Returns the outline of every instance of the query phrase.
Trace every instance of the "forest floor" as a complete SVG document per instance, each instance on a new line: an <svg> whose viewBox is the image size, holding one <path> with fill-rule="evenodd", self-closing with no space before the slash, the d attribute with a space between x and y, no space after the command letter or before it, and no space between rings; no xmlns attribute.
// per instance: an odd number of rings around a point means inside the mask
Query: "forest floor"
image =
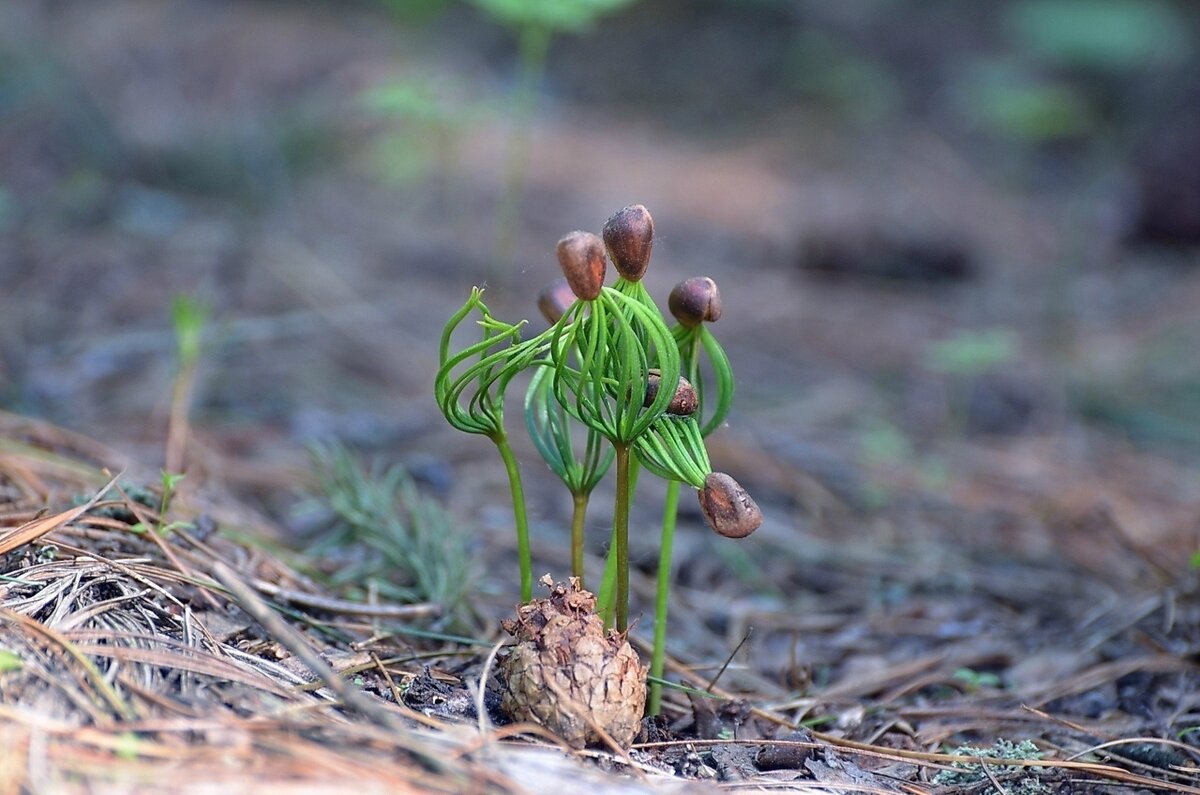
<svg viewBox="0 0 1200 795"><path fill-rule="evenodd" d="M1193 253L1128 245L1123 235L1124 194L1103 180L1078 191L1017 192L955 144L914 120L848 134L828 119L790 106L697 135L688 118L612 112L615 99L572 96L569 68L529 128L530 156L516 235L495 228L505 192L509 119L484 101L504 86L504 36L478 26L438 48L382 24L374 11L259 3L227 7L123 1L7 9L3 52L29 80L25 110L0 128L3 185L22 202L0 254L10 309L0 319L6 413L0 426L0 791L529 791L579 785L598 792L757 788L820 792L1200 792L1200 596L1193 556L1200 547L1199 363L1200 277ZM409 687L434 680L438 698L471 693L516 601L516 557L503 468L485 441L450 430L431 399L440 327L478 282L500 318L535 317L534 295L556 275L553 243L571 228L597 229L611 211L638 201L653 211L659 235L647 283L659 300L679 278L707 273L722 286L725 315L715 327L739 378L734 412L709 444L715 468L734 474L764 508L764 527L741 543L715 537L686 501L676 546L667 679L682 684L630 752L572 752L477 718L457 723ZM338 438L372 460L401 464L441 505L469 554L470 614L453 622L383 598L358 607L302 551L327 515L313 516L311 442ZM195 387L185 481L163 517L159 481L175 366L168 308L175 294L199 295L215 312ZM570 505L527 442L518 448L529 485L536 572L566 573ZM648 647L661 487L647 481L634 506L633 642ZM361 92L395 78L434 84L456 104L427 127L364 111ZM589 574L600 568L611 489L602 485L589 524Z"/></svg>

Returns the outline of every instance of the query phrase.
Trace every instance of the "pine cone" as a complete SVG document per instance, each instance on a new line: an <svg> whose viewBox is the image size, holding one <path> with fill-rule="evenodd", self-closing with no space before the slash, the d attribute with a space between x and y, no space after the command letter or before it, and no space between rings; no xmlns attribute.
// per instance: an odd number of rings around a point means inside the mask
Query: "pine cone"
<svg viewBox="0 0 1200 795"><path fill-rule="evenodd" d="M554 583L548 574L539 581L551 590L549 598L532 601L517 608L517 619L503 622L504 629L519 641L500 662L499 671L503 683L501 709L514 721L539 723L576 749L604 743L597 726L621 747L627 747L638 733L646 699L646 670L623 633L605 631L602 619L595 612L595 596L581 587L578 578L571 577L568 583Z"/></svg>

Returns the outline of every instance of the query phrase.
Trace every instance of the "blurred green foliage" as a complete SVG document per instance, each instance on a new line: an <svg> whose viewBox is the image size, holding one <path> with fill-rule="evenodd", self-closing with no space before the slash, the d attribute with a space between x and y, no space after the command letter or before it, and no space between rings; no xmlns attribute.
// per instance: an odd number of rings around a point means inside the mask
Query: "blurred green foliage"
<svg viewBox="0 0 1200 795"><path fill-rule="evenodd" d="M1111 70L1130 70L1179 61L1193 50L1193 42L1188 33L1189 26L1174 6L1161 0L1021 0L1004 7L1004 18L1006 26L1018 47L1041 61L1058 66Z"/></svg>
<svg viewBox="0 0 1200 795"><path fill-rule="evenodd" d="M14 222L17 210L17 206L15 201L9 192L2 186L0 186L0 233L7 228Z"/></svg>
<svg viewBox="0 0 1200 795"><path fill-rule="evenodd" d="M1032 71L1018 60L1008 59L982 59L964 66L958 78L955 94L957 103L963 115L992 133L1018 142L1038 144L1089 133L1096 124L1095 113L1090 103L1078 87L1065 80L1047 78Z"/></svg>
<svg viewBox="0 0 1200 795"><path fill-rule="evenodd" d="M517 29L533 26L556 32L581 32L602 16L616 11L630 4L636 0L470 0L471 3L485 12L502 24Z"/></svg>
<svg viewBox="0 0 1200 795"><path fill-rule="evenodd" d="M1138 75L1178 67L1197 52L1189 31L1190 21L1177 6L1163 0L1016 0L998 7L1005 45L1001 51L966 60L956 72L953 95L962 114L985 131L1020 144L1035 145L1111 132L1114 123L1120 129L1136 94Z"/></svg>
<svg viewBox="0 0 1200 795"><path fill-rule="evenodd" d="M469 4L478 8L498 23L516 29L532 26L560 32L581 32L602 16L613 12L637 0L465 0ZM417 21L431 19L452 4L453 0L377 0L400 20Z"/></svg>
<svg viewBox="0 0 1200 795"><path fill-rule="evenodd" d="M194 367L200 356L204 331L211 313L210 307L204 302L185 294L180 294L173 297L171 312L176 341L176 354L180 369Z"/></svg>
<svg viewBox="0 0 1200 795"><path fill-rule="evenodd" d="M1138 444L1169 449L1194 458L1200 451L1200 363L1195 354L1195 341L1200 331L1200 324L1188 323L1174 325L1142 341L1125 366L1116 371L1076 376L1069 394L1072 407L1085 419L1097 424L1117 429Z"/></svg>
<svg viewBox="0 0 1200 795"><path fill-rule="evenodd" d="M881 417L869 417L859 429L857 436L858 445L867 463L878 463L893 464L912 458L914 454L913 447L907 435L892 423Z"/></svg>
<svg viewBox="0 0 1200 795"><path fill-rule="evenodd" d="M955 681L960 682L969 690L977 690L981 688L999 688L1004 686L1000 676L993 672L980 672L968 667L963 667L955 670L952 677Z"/></svg>
<svg viewBox="0 0 1200 795"><path fill-rule="evenodd" d="M18 654L8 649L0 649L0 673L3 673L22 670L23 662Z"/></svg>
<svg viewBox="0 0 1200 795"><path fill-rule="evenodd" d="M377 175L388 181L402 184L422 179L435 169L448 171L453 167L454 157L461 134L469 125L478 121L492 109L482 103L456 103L450 99L444 82L422 78L389 80L366 91L360 98L360 104L368 113L390 120L389 128L372 140L369 157Z"/></svg>
<svg viewBox="0 0 1200 795"><path fill-rule="evenodd" d="M1072 406L1083 418L1096 424L1118 429L1134 442L1143 445L1191 450L1193 454L1200 449L1200 375L1191 373L1167 380L1138 381L1136 376L1112 382L1085 382L1072 391Z"/></svg>
<svg viewBox="0 0 1200 795"><path fill-rule="evenodd" d="M787 54L784 67L787 82L805 98L842 113L857 121L876 121L895 111L900 103L901 90L886 64L846 39L826 31L808 28L797 33Z"/></svg>
<svg viewBox="0 0 1200 795"><path fill-rule="evenodd" d="M929 369L940 373L964 376L975 376L988 373L1012 361L1018 353L1017 337L1012 330L1001 328L979 330L962 330L944 340L932 343L926 351L925 362Z"/></svg>

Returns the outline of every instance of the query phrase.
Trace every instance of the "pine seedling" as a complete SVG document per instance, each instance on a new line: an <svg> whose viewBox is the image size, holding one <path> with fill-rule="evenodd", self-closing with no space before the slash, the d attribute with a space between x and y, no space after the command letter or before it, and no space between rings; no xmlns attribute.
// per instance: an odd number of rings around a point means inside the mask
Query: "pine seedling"
<svg viewBox="0 0 1200 795"><path fill-rule="evenodd" d="M561 240L558 247L560 265L578 300L553 328L549 348L554 396L569 413L612 444L616 471L616 503L614 507L612 553L615 559L615 623L619 632L628 627L628 527L633 488L632 446L669 407L680 373L679 351L660 313L639 281L647 263L613 259L621 274L615 287L603 286L605 243L591 233L575 232ZM652 378L671 389L660 389L647 401ZM599 603L607 604L603 587ZM643 247L645 258L649 256L649 245Z"/></svg>
<svg viewBox="0 0 1200 795"><path fill-rule="evenodd" d="M202 352L204 331L211 313L208 305L187 295L179 294L172 301L172 319L176 340L177 371L172 390L165 455L165 469L170 472L182 472L189 433L189 413L196 373Z"/></svg>
<svg viewBox="0 0 1200 795"><path fill-rule="evenodd" d="M191 523L179 520L168 522L167 517L178 488L179 483L185 478L184 474L170 472L164 469L161 474L160 496L157 511L157 520L152 527L148 525L144 521L140 521L130 527L131 532L144 533L152 529L161 536L167 535L177 529L191 527Z"/></svg>
<svg viewBox="0 0 1200 795"><path fill-rule="evenodd" d="M513 377L532 363L544 345L542 337L520 342L520 324L511 325L495 319L482 301L483 289L475 287L462 308L451 317L444 328L439 349L440 366L435 382L435 396L440 409L452 426L462 431L486 436L494 443L504 463L509 481L517 540L522 601L532 599L532 562L524 492L519 466L506 433L504 422L505 390ZM482 339L457 352L451 353L451 338L458 327L472 311L479 311ZM462 402L464 394L469 394L465 407Z"/></svg>
<svg viewBox="0 0 1200 795"><path fill-rule="evenodd" d="M719 513L729 513L713 509L730 487L722 479L730 476L712 472L706 456L702 459L692 451L704 451L703 439L723 423L731 406L734 389L734 378L728 358L706 325L721 317L720 293L715 282L709 277L692 277L676 285L670 293L667 306L677 322L672 333L680 352L684 376L680 381L692 387L696 413L686 426L663 426L658 434L647 437L638 449L639 455L648 468L668 481L663 513L656 584L654 637L652 649L648 714L655 715L660 712L672 563L673 543L681 484L685 482L699 490L702 509L707 520L719 533L728 534L732 529L746 535L762 521L756 506L744 516L723 518L719 529L712 519ZM702 355L707 357L713 383L708 385L702 367ZM690 466L670 468L672 462L690 462ZM719 485L714 488L709 485L709 478L716 478Z"/></svg>

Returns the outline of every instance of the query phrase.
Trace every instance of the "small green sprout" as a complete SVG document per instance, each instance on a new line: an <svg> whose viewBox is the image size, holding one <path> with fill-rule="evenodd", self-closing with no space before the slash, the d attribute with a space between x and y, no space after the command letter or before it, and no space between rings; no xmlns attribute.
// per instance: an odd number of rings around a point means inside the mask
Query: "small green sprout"
<svg viewBox="0 0 1200 795"><path fill-rule="evenodd" d="M420 493L407 471L401 466L363 468L349 449L339 444L313 445L310 454L315 481L312 494L314 506L329 517L328 524L307 544L306 559L333 563L327 582L337 593L351 599L364 600L372 590L384 599L405 602L433 602L441 606L443 615L440 625L469 626L471 614L467 591L473 576L467 541L442 505Z"/></svg>
<svg viewBox="0 0 1200 795"><path fill-rule="evenodd" d="M191 527L192 523L184 521L173 521L168 523L166 519L180 483L186 476L182 473L173 473L163 469L161 476L161 491L157 513L159 519L153 529L161 536L166 535L178 529ZM145 533L152 529L143 522L138 522L129 528L134 533Z"/></svg>
<svg viewBox="0 0 1200 795"><path fill-rule="evenodd" d="M177 350L177 358L182 368L195 366L201 352L204 330L211 314L211 308L205 303L186 295L176 295L172 302L172 320L176 336Z"/></svg>
<svg viewBox="0 0 1200 795"><path fill-rule="evenodd" d="M1000 688L1003 684L1001 679L995 672L980 672L965 667L955 670L952 676L954 680L962 683L968 690L976 690L982 688Z"/></svg>
<svg viewBox="0 0 1200 795"><path fill-rule="evenodd" d="M137 759L140 753L141 741L137 733L130 731L126 731L116 735L115 740L114 753L118 759L125 761L131 761Z"/></svg>
<svg viewBox="0 0 1200 795"><path fill-rule="evenodd" d="M190 296L181 294L174 297L171 312L176 340L177 373L174 381L169 416L165 460L166 469L173 472L183 472L188 437L190 432L188 415L202 351L205 328L209 320L211 309L207 304Z"/></svg>
<svg viewBox="0 0 1200 795"><path fill-rule="evenodd" d="M17 653L7 649L0 649L0 673L4 673L18 671L23 668L23 663L21 658Z"/></svg>

